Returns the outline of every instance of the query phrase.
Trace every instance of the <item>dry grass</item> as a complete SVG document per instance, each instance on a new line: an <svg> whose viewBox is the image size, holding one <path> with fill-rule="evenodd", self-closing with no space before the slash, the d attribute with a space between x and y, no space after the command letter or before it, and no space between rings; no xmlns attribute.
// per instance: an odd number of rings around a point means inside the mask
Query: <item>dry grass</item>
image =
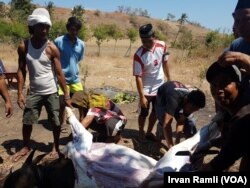
<svg viewBox="0 0 250 188"><path fill-rule="evenodd" d="M111 86L126 90L136 91L136 87L134 79L132 75L132 69L133 55L139 46L141 41L134 42L130 56L131 57L123 57L129 45L129 40L121 40L117 42L117 47L114 53L114 45L115 43L112 39L108 42L104 42L101 47L101 56L98 58L97 53L98 49L94 39L86 42L86 50L85 57L81 65L81 75L83 83L86 76L85 84L87 88L92 88L106 86ZM169 48L171 54L169 62L172 80L177 80L189 85L195 86L200 88L204 90L209 94L208 88L208 84L204 79L206 70L209 64L216 60L216 55L204 58L197 58L193 57L187 58L184 51ZM6 66L11 67L17 68L17 62L18 56L15 48L7 44L1 44L0 50L1 58Z"/></svg>

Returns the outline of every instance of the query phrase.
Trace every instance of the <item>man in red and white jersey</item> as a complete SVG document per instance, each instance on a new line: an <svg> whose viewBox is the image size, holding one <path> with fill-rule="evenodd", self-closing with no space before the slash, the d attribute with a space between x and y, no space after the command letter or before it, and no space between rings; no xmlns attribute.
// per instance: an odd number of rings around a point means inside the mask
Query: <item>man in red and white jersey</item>
<svg viewBox="0 0 250 188"><path fill-rule="evenodd" d="M165 42L157 40L155 37L152 24L147 24L139 27L139 32L142 44L134 55L133 64L133 75L135 76L137 88L139 94L140 100L140 113L138 118L139 130L139 138L141 141L145 141L145 137L151 140L156 140L152 132L153 127L156 121L156 117L154 107L154 105L158 88L164 83L164 74L170 81L170 77L168 65L168 60L169 54ZM151 113L149 117L149 121L148 128L145 135L144 128L146 119L149 113L150 103L152 104L152 109Z"/></svg>

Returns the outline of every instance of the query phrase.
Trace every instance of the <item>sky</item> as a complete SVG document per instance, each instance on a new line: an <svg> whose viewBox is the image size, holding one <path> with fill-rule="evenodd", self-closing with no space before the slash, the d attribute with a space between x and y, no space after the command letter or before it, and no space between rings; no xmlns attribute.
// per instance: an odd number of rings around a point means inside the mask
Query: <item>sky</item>
<svg viewBox="0 0 250 188"><path fill-rule="evenodd" d="M213 30L217 30L217 29L221 32L231 32L233 23L232 12L233 12L237 2L237 0L179 0L155 0L151 1L147 0L33 0L32 2L35 4L44 5L50 1L54 3L55 6L68 8L72 8L77 5L82 5L85 9L105 11L106 12L113 12L117 10L119 6L131 7L133 9L137 8L146 9L152 18L163 19L167 17L168 13L170 13L174 15L177 20L184 13L188 16L188 20L194 22L198 23L205 27ZM10 0L0 0L6 3L10 2Z"/></svg>

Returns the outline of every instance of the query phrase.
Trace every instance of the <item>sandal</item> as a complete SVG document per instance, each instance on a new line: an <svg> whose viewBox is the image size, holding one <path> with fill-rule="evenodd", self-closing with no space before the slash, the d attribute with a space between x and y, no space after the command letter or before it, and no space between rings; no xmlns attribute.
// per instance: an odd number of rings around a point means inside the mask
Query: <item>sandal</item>
<svg viewBox="0 0 250 188"><path fill-rule="evenodd" d="M11 161L13 162L17 162L21 159L25 157L27 154L28 156L28 154L30 151L30 149L21 149L21 150L17 152L11 157Z"/></svg>

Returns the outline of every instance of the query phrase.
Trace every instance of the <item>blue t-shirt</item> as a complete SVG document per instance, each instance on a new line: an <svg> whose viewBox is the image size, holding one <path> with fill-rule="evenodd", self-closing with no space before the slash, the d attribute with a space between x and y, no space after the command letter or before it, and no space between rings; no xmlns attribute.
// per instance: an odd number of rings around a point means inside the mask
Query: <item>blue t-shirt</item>
<svg viewBox="0 0 250 188"><path fill-rule="evenodd" d="M232 44L230 46L229 51L240 52L245 54L250 55L250 43L245 40L244 39L240 37L241 38L238 38L232 42ZM248 83L250 79L250 75L243 75L243 81L244 83Z"/></svg>
<svg viewBox="0 0 250 188"><path fill-rule="evenodd" d="M245 54L250 55L250 43L249 43L242 38L238 38L234 40L230 46L229 50L231 51L244 53Z"/></svg>
<svg viewBox="0 0 250 188"><path fill-rule="evenodd" d="M55 39L54 43L58 48L59 49L61 58L60 58L62 69L64 73L67 85L68 84L72 84L80 82L79 73L79 62L83 59L84 53L84 43L81 39L77 38L76 43L72 45L70 42L68 35L63 35L65 36L61 36Z"/></svg>

